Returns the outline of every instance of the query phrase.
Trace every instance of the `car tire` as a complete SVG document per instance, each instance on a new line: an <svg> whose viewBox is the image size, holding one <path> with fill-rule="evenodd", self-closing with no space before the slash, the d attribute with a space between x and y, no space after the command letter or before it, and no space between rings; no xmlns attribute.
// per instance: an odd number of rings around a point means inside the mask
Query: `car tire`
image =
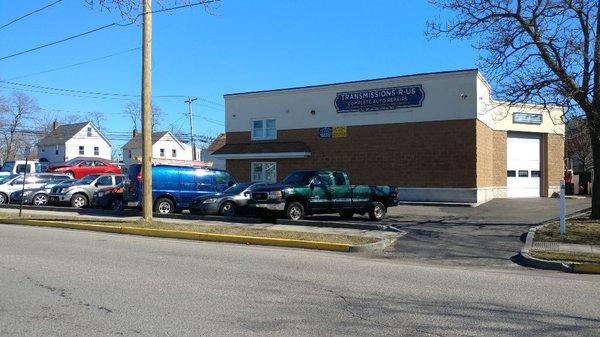
<svg viewBox="0 0 600 337"><path fill-rule="evenodd" d="M48 197L47 195L42 193L38 193L33 196L31 200L32 201L32 205L37 206L46 206L48 203Z"/></svg>
<svg viewBox="0 0 600 337"><path fill-rule="evenodd" d="M71 206L77 208L82 208L88 205L88 200L84 193L76 193L71 197L70 202Z"/></svg>
<svg viewBox="0 0 600 337"><path fill-rule="evenodd" d="M353 218L354 214L354 212L350 211L343 211L339 213L339 214L342 219L349 219Z"/></svg>
<svg viewBox="0 0 600 337"><path fill-rule="evenodd" d="M8 196L6 194L2 193L0 193L0 204L4 204L8 203Z"/></svg>
<svg viewBox="0 0 600 337"><path fill-rule="evenodd" d="M384 219L386 212L385 204L384 206L382 202L375 201L371 203L368 214L369 214L369 218L374 221L380 221Z"/></svg>
<svg viewBox="0 0 600 337"><path fill-rule="evenodd" d="M114 211L122 211L123 209L123 202L121 198L114 198L109 201L107 209Z"/></svg>
<svg viewBox="0 0 600 337"><path fill-rule="evenodd" d="M299 202L294 201L287 204L285 208L285 216L286 218L294 221L298 221L303 219L305 215L305 209L303 205Z"/></svg>
<svg viewBox="0 0 600 337"><path fill-rule="evenodd" d="M75 179L74 177L74 173L72 171L68 171L63 174L67 175L70 179Z"/></svg>
<svg viewBox="0 0 600 337"><path fill-rule="evenodd" d="M232 201L226 201L220 206L219 210L219 214L223 216L230 217L232 217L236 215L237 209L237 205Z"/></svg>
<svg viewBox="0 0 600 337"><path fill-rule="evenodd" d="M156 213L165 214L169 214L174 212L175 210L175 206L173 202L170 199L166 198L159 198L155 203L154 208L154 212Z"/></svg>

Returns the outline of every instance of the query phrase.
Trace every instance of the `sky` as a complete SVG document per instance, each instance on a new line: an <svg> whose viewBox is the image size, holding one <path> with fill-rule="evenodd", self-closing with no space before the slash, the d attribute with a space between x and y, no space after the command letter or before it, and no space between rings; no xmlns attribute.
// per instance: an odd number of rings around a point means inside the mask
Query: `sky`
<svg viewBox="0 0 600 337"><path fill-rule="evenodd" d="M308 1L290 0L223 0L206 10L199 6L153 14L152 67L153 103L164 111L157 128L190 131L185 96L199 97L193 106L195 135L214 137L224 130L223 94L378 78L428 72L475 68L479 54L468 41L452 41L444 38L429 40L425 34L427 20L447 20L450 13L440 11L425 0L375 0L371 1L347 0ZM133 124L123 111L128 101L139 100L141 85L141 50L142 26L138 23L125 27L115 26L52 46L0 61L0 79L24 85L0 83L0 95L8 95L17 88L35 98L44 113L83 115L90 111L101 111L106 118L102 126L110 132L131 132ZM89 7L84 0L64 0L41 11L0 29L0 58L116 22L125 23L129 22L118 13ZM23 15L52 3L57 0L36 0L18 1L0 0L0 26ZM30 85L61 89L103 93L116 95L97 95L37 88ZM44 72L115 54L103 59L55 71ZM113 147L121 147L126 141L121 137L112 139ZM161 9L155 2L153 10Z"/></svg>

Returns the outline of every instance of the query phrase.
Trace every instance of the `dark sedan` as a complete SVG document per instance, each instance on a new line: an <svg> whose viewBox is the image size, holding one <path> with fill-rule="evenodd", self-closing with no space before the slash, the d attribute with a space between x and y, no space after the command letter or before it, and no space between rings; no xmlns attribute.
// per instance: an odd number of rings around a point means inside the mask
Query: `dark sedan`
<svg viewBox="0 0 600 337"><path fill-rule="evenodd" d="M193 200L189 205L189 209L192 214L213 214L227 216L233 216L241 213L244 211L251 194L251 189L258 184L253 183L238 183L220 193L211 194L199 197Z"/></svg>
<svg viewBox="0 0 600 337"><path fill-rule="evenodd" d="M116 211L119 210L123 210L123 200L124 184L123 182L116 186L100 189L94 193L92 198L91 205L93 207L108 209Z"/></svg>

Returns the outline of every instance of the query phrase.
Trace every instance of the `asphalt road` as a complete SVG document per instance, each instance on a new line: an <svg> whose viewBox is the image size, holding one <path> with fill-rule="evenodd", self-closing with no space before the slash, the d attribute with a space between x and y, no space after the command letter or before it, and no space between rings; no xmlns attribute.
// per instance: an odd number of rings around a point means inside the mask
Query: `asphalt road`
<svg viewBox="0 0 600 337"><path fill-rule="evenodd" d="M466 266L458 267L413 264L397 260L373 259L362 256L312 251L151 238L59 229L0 225L0 336L351 336L600 336L599 277L528 269L500 270Z"/></svg>

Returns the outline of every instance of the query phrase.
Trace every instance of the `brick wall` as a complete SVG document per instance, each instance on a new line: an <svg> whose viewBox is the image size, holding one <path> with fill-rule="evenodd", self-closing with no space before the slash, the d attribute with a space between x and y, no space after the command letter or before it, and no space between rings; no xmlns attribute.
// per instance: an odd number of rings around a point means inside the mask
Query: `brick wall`
<svg viewBox="0 0 600 337"><path fill-rule="evenodd" d="M493 130L488 126L478 120L477 125L477 187L501 187L506 186L507 149L506 144L507 133L504 131L497 131Z"/></svg>
<svg viewBox="0 0 600 337"><path fill-rule="evenodd" d="M254 160L255 161L272 161L277 162L278 179L281 179L295 169L339 169L347 171L355 183L364 184L396 184L406 187L476 187L476 120L454 120L449 121L390 124L363 126L350 126L347 130L347 137L323 139L319 137L317 129L278 130L277 141L304 141L312 151L310 158L300 159ZM250 181L250 164L253 160L227 160L226 167L238 180ZM228 132L227 143L250 143L250 132Z"/></svg>
<svg viewBox="0 0 600 337"><path fill-rule="evenodd" d="M560 182L564 175L564 136L556 134L546 134L543 138L543 152L545 161L543 163L545 175L543 193L548 194L548 188L554 186L559 186Z"/></svg>

